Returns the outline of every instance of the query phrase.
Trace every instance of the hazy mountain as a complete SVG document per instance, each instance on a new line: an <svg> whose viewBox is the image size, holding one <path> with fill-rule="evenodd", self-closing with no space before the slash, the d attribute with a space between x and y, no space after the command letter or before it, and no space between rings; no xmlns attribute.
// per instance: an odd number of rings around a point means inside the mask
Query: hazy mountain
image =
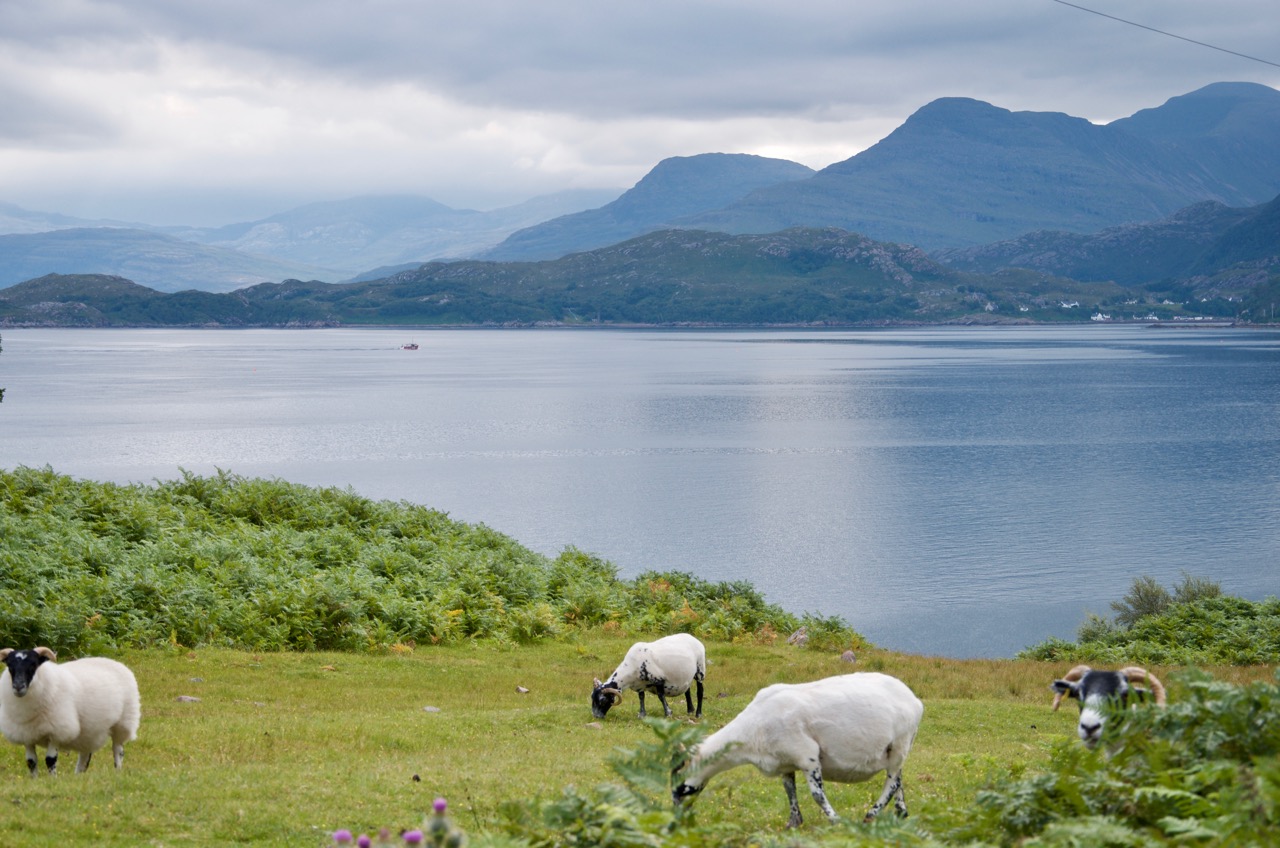
<svg viewBox="0 0 1280 848"><path fill-rule="evenodd" d="M1219 83L1102 127L1061 113L1013 112L976 100L946 97L926 105L881 142L849 159L823 169L809 179L763 188L720 210L692 216L680 225L735 233L770 232L794 226L838 226L879 239L931 248L984 244L1043 229L1091 232L1125 223L1154 220L1206 199L1233 206L1260 204L1280 192L1280 91L1251 83Z"/></svg>
<svg viewBox="0 0 1280 848"><path fill-rule="evenodd" d="M556 218L516 232L496 247L478 254L479 258L499 260L529 260L557 258L569 253L603 247L669 226L672 222L726 205L761 187L803 179L814 175L812 169L794 162L744 154L711 153L663 160L632 188L606 206Z"/></svg>
<svg viewBox="0 0 1280 848"><path fill-rule="evenodd" d="M146 225L96 219L85 219L54 213L30 210L8 203L0 203L0 235L41 233L57 229L97 227L127 227L141 229L147 229Z"/></svg>
<svg viewBox="0 0 1280 848"><path fill-rule="evenodd" d="M192 288L222 292L258 282L298 278L340 281L378 266L413 267L433 259L460 256L497 244L507 235L530 224L615 199L617 190L574 190L537 197L523 203L491 211L456 210L427 198L407 196L367 197L307 205L259 221L239 223L217 228L165 227L88 220L0 204L0 231L12 233L0 236L0 287L47 274L97 273L122 276L164 292Z"/></svg>
<svg viewBox="0 0 1280 848"><path fill-rule="evenodd" d="M520 204L491 211L459 210L419 196L373 196L310 204L257 221L236 224L209 230L191 229L173 233L190 241L302 263L337 269L343 273L331 280L352 276L372 268L468 256L498 244L511 233L532 224L613 199L618 193L613 190L574 190L538 197Z"/></svg>
<svg viewBox="0 0 1280 848"><path fill-rule="evenodd" d="M297 277L338 279L335 272L297 263L188 242L174 237L142 230L100 227L61 229L43 233L0 236L0 288L50 273L119 275L158 291L173 292L189 289L228 291L255 283Z"/></svg>

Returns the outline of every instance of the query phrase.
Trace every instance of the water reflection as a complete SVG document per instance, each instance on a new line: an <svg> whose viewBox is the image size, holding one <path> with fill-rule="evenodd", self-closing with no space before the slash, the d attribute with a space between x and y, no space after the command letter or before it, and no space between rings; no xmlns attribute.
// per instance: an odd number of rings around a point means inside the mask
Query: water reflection
<svg viewBox="0 0 1280 848"><path fill-rule="evenodd" d="M1050 635L1071 636L1087 610L1103 613L1139 573L1172 583L1184 569L1251 597L1276 594L1280 528L1280 332L1077 327L836 332L414 331L419 351L401 351L404 331L5 331L0 370L5 387L0 463L50 466L67 474L122 482L226 471L348 487L370 497L420 502L496 528L549 555L572 543L610 558L628 575L651 568L688 570L710 579L749 580L791 610L843 615L874 640L893 647L955 656L1006 655Z"/></svg>

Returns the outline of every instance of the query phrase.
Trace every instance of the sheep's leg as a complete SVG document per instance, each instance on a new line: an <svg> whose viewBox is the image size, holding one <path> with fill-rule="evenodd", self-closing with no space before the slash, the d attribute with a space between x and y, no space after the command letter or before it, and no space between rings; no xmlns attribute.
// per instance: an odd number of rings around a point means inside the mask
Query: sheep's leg
<svg viewBox="0 0 1280 848"><path fill-rule="evenodd" d="M796 789L795 772L787 772L782 778L784 789L787 795L790 807L790 814L787 826L789 828L799 827L803 823L803 819L800 809Z"/></svg>
<svg viewBox="0 0 1280 848"><path fill-rule="evenodd" d="M28 745L26 748L26 760L31 778L38 777L38 763L36 750L34 745Z"/></svg>
<svg viewBox="0 0 1280 848"><path fill-rule="evenodd" d="M904 792L901 780L899 776L898 785L898 789L895 795L895 811L899 817L904 818L908 817L907 805L906 807Z"/></svg>
<svg viewBox="0 0 1280 848"><path fill-rule="evenodd" d="M657 689L656 693L663 707L665 717L670 718L672 714L672 711L669 706L665 694L665 687L661 686Z"/></svg>
<svg viewBox="0 0 1280 848"><path fill-rule="evenodd" d="M696 717L701 719L702 713L703 700L704 692L704 685L701 677L696 679L697 697L697 702Z"/></svg>
<svg viewBox="0 0 1280 848"><path fill-rule="evenodd" d="M639 699L639 717L646 717L645 698L645 691L641 689L638 693Z"/></svg>
<svg viewBox="0 0 1280 848"><path fill-rule="evenodd" d="M45 763L47 771L50 775L57 775L58 752L56 746L51 744L46 747Z"/></svg>
<svg viewBox="0 0 1280 848"><path fill-rule="evenodd" d="M835 821L838 817L834 809L826 797L821 772L821 766L816 764L813 768L805 773L811 794L815 801L828 818Z"/></svg>
<svg viewBox="0 0 1280 848"><path fill-rule="evenodd" d="M81 752L79 755L76 767L76 773L82 773L86 771L89 766L92 756L92 752Z"/></svg>
<svg viewBox="0 0 1280 848"><path fill-rule="evenodd" d="M122 767L124 746L123 742L115 742L113 745L113 755L114 765L116 769L120 769Z"/></svg>
<svg viewBox="0 0 1280 848"><path fill-rule="evenodd" d="M892 797L898 796L895 806L900 816L906 816L906 810L905 801L902 795L901 772L886 776L884 790L877 801L864 817L864 822L871 822L881 811Z"/></svg>
<svg viewBox="0 0 1280 848"><path fill-rule="evenodd" d="M692 714L694 713L694 707L692 697L692 690L686 690L684 694L685 694L686 703L687 707L687 713Z"/></svg>

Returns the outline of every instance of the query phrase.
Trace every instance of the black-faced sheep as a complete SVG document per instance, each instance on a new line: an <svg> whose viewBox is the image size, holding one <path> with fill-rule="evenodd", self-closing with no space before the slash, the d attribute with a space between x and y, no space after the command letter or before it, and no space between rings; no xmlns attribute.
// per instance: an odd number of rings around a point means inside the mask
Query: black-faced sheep
<svg viewBox="0 0 1280 848"><path fill-rule="evenodd" d="M749 763L768 776L780 776L790 805L789 828L803 823L796 792L795 771L803 772L815 802L830 819L838 818L824 791L824 780L847 783L863 782L882 771L886 773L883 793L863 818L870 822L893 797L898 815L907 816L901 773L923 715L923 704L902 681L882 673L853 673L800 684L775 684L761 690L736 718L701 742L681 770L683 776L672 792L677 804L701 791L713 775Z"/></svg>
<svg viewBox="0 0 1280 848"><path fill-rule="evenodd" d="M127 667L111 659L93 656L58 665L55 653L46 646L29 650L1 649L0 655L6 669L0 676L0 733L11 742L25 746L27 763L31 776L38 775L36 746L46 746L45 764L50 774L55 774L59 748L78 752L77 773L87 770L93 753L112 740L115 768L122 766L124 743L135 739L140 719L140 697L135 677Z"/></svg>
<svg viewBox="0 0 1280 848"><path fill-rule="evenodd" d="M630 689L639 693L639 716L646 716L645 692L657 694L667 717L672 714L666 697L684 693L689 713L696 713L690 689L696 684L697 698L696 717L702 717L706 657L704 645L692 635L681 633L665 637L649 643L637 642L628 650L623 660L606 682L595 679L591 697L592 712L596 718L603 719L610 708L621 702L621 692Z"/></svg>
<svg viewBox="0 0 1280 848"><path fill-rule="evenodd" d="M1064 696L1079 700L1080 714L1077 731L1080 738L1088 748L1093 749L1099 742L1104 722L1104 703L1117 702L1124 706L1128 706L1130 693L1134 695L1136 700L1145 700L1149 695L1158 706L1166 703L1165 688L1155 676L1141 667L1131 666L1115 671L1094 670L1086 665L1077 665L1062 678L1054 681L1050 686L1056 692L1052 710L1058 709ZM1130 684L1144 684L1146 687Z"/></svg>

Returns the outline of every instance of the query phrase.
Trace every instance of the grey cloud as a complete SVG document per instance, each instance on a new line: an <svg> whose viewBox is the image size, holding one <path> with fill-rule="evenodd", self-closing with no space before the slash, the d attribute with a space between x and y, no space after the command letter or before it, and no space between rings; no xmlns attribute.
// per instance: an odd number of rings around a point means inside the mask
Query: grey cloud
<svg viewBox="0 0 1280 848"><path fill-rule="evenodd" d="M0 79L0 146L15 148L33 148L65 150L96 146L117 134L117 128L106 117L87 109L84 105L64 102L44 92L25 88L11 80Z"/></svg>
<svg viewBox="0 0 1280 848"><path fill-rule="evenodd" d="M1083 65L1106 59L1153 75L1140 54L1151 51L1167 59L1163 70L1174 77L1210 59L1189 46L1057 4L991 0L961 3L914 0L891 2L679 2L673 0L612 4L565 0L473 0L467 3L423 3L418 0L222 0L218 3L176 4L168 0L19 3L5 15L6 32L28 45L64 46L80 38L120 41L157 38L262 54L324 74L406 82L477 105L563 112L598 119L637 114L686 117L811 111L818 104L882 100L881 90L923 65L935 70L939 85L927 94L940 97L947 82L964 85L964 64L939 65L940 57L962 50L993 57L1004 72L1017 76L1055 63L1060 79L1087 72ZM1274 18L1273 0L1223 0L1211 9L1127 4L1131 15L1196 34L1211 26L1214 37L1263 52L1279 41L1257 22ZM1247 78L1256 69L1243 67L1233 76Z"/></svg>
<svg viewBox="0 0 1280 848"><path fill-rule="evenodd" d="M0 0L0 68L23 68L24 80L0 75L0 193L20 187L5 150L94 150L94 156L42 157L46 175L24 178L28 196L52 195L59 180L70 197L89 181L129 202L147 190L202 197L207 207L231 208L238 190L313 200L371 191L419 191L459 205L492 205L464 199L469 191L510 202L572 185L631 184L665 156L721 151L811 157L804 164L820 168L874 143L931 100L946 96L975 97L1012 110L1058 111L1099 121L1122 117L1216 81L1245 80L1280 88L1280 70L1042 0L664 0L620 4L583 0L271 0L176 3L171 0ZM1105 11L1235 51L1280 62L1280 22L1273 0L1221 0L1213 4L1106 0ZM82 104L70 86L99 79L108 84Z"/></svg>
<svg viewBox="0 0 1280 848"><path fill-rule="evenodd" d="M971 85L995 73L1065 81L1097 72L1088 66L1108 62L1145 77L1188 78L1204 66L1230 78L1255 78L1261 68L1205 50L1057 4L991 0L984 2L679 2L664 0L624 5L558 0L534 3L488 0L465 3L422 3L415 0L292 0L175 4L166 0L136 0L115 3L89 2L84 20L71 21L51 11L39 16L42 26L62 28L60 39L165 38L209 47L261 53L316 73L362 79L406 82L477 105L575 114L594 119L642 115L686 117L808 112L820 104L883 101L883 89L926 68L937 80L927 97L948 95L947 86ZM1212 6L1127 4L1129 15L1196 35L1206 30L1245 51L1275 51L1277 24L1258 25L1275 17L1273 0L1226 0ZM40 24L17 30L28 44L39 41ZM904 93L903 97L924 105L920 94ZM48 0L38 8L63 6L58 0Z"/></svg>

